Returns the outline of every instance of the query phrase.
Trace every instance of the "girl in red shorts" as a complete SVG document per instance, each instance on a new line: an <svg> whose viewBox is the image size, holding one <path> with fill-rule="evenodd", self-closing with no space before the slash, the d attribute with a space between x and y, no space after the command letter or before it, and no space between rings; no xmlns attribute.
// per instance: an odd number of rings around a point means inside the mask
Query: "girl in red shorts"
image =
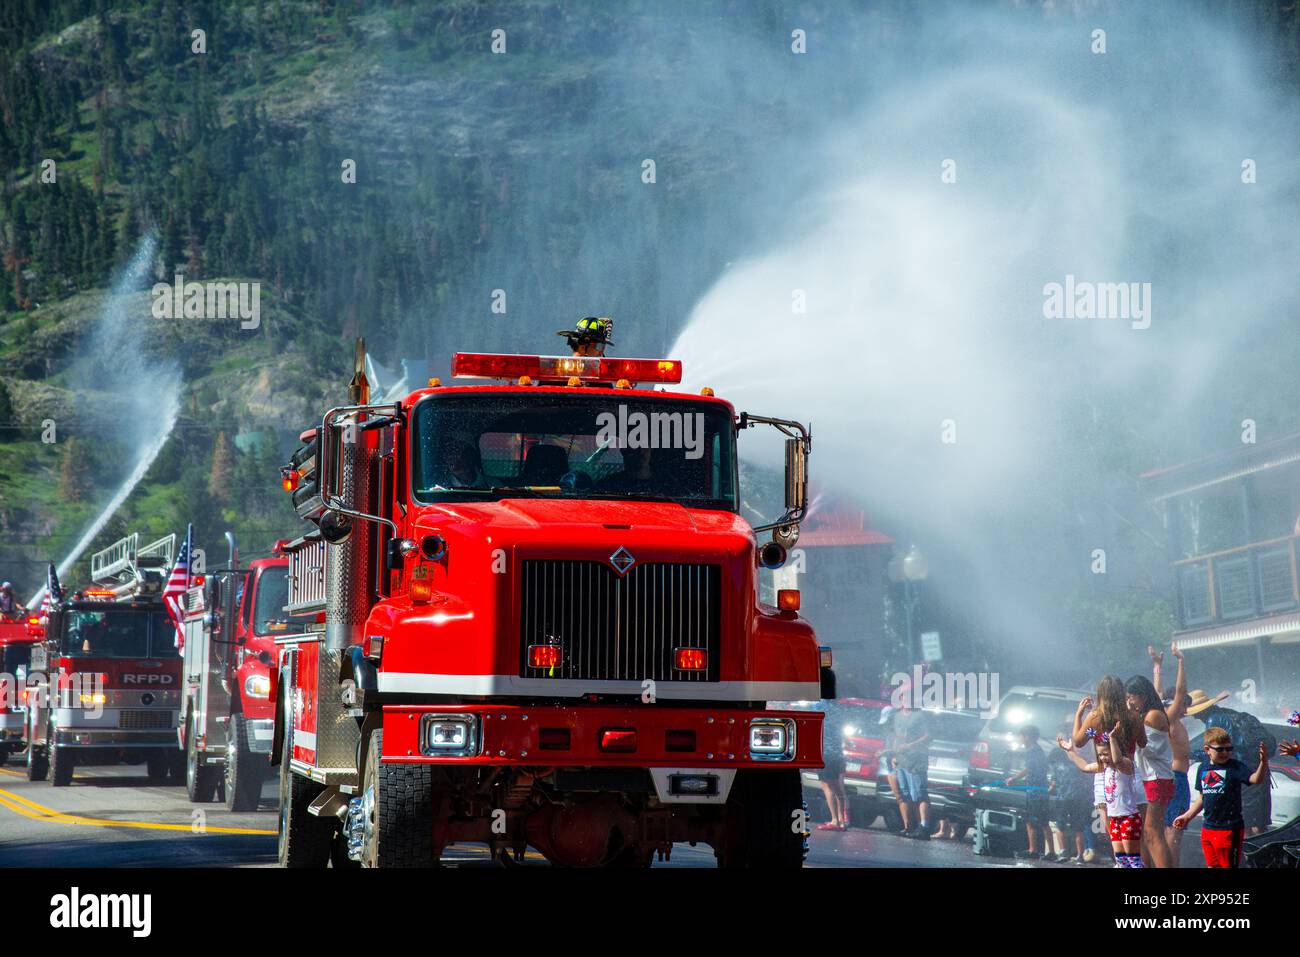
<svg viewBox="0 0 1300 957"><path fill-rule="evenodd" d="M1083 766L1082 770L1102 775L1110 838L1117 867L1144 868L1141 852L1143 820L1138 791L1141 786L1134 774L1133 762L1112 745L1112 734L1095 734L1093 738L1098 760L1094 763Z"/></svg>

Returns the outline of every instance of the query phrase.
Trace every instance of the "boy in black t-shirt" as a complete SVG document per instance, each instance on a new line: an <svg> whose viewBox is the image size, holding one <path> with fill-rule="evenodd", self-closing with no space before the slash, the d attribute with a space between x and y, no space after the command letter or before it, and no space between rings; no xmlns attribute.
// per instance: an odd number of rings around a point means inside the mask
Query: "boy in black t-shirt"
<svg viewBox="0 0 1300 957"><path fill-rule="evenodd" d="M1232 757L1233 746L1228 731L1212 726L1205 731L1205 750L1210 759L1201 763L1196 774L1195 792L1189 809L1173 821L1175 827L1184 828L1205 808L1205 817L1202 829L1202 845L1207 868L1238 868L1244 824L1242 812L1242 787L1257 785L1269 779L1268 748L1262 741L1259 745L1257 767L1252 774L1246 765Z"/></svg>
<svg viewBox="0 0 1300 957"><path fill-rule="evenodd" d="M1047 828L1048 822L1048 767L1046 755L1038 744L1039 732L1036 726L1026 725L1018 732L1025 760L1022 768L1009 776L1005 781L1006 786L1013 786L1022 781L1026 792L1026 809L1027 851L1018 853L1018 857L1031 860L1050 855L1050 840Z"/></svg>

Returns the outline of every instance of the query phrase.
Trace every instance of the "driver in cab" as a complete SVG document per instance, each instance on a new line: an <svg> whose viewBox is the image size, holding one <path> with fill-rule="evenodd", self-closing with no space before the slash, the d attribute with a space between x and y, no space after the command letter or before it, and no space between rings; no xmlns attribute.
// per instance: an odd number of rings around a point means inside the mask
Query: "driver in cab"
<svg viewBox="0 0 1300 957"><path fill-rule="evenodd" d="M467 442L450 442L442 447L440 475L436 488L449 489L483 488L490 484L482 470L481 459L476 446Z"/></svg>

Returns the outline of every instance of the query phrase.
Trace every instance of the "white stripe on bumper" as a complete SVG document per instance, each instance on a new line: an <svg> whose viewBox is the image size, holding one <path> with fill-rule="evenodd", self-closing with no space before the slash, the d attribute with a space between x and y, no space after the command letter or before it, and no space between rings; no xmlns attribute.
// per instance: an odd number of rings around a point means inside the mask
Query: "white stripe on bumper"
<svg viewBox="0 0 1300 957"><path fill-rule="evenodd" d="M417 673L381 672L378 677L379 692L480 696L549 696L578 698L586 694L642 694L642 682L574 679L534 679L508 675L436 675ZM821 694L819 682L729 681L706 683L684 683L657 681L654 688L656 699L697 699L723 701L769 701L818 700Z"/></svg>

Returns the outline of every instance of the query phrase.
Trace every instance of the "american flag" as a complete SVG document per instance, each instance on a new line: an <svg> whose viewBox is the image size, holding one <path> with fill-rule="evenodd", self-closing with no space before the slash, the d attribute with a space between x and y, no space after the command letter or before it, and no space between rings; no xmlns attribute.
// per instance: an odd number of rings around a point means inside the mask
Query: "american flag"
<svg viewBox="0 0 1300 957"><path fill-rule="evenodd" d="M162 595L162 599L176 630L175 647L183 649L184 640L183 625L183 612L184 596L190 585L190 560L192 540L192 523L187 528L187 533Z"/></svg>
<svg viewBox="0 0 1300 957"><path fill-rule="evenodd" d="M47 570L47 583L38 615L45 622L56 605L62 601L63 593L54 563L49 563Z"/></svg>

